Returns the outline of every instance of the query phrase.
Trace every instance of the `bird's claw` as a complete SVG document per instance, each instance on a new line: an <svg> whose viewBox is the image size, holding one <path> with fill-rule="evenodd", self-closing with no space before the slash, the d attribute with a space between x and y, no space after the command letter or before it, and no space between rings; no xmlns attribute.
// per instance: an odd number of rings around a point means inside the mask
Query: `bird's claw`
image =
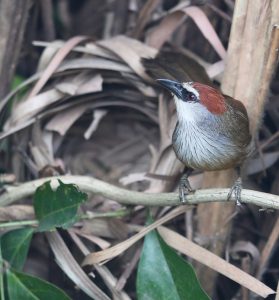
<svg viewBox="0 0 279 300"><path fill-rule="evenodd" d="M186 174L185 174L181 177L179 187L179 198L181 203L186 203L186 197L189 193L193 193L194 191L191 186L188 179L188 175Z"/></svg>
<svg viewBox="0 0 279 300"><path fill-rule="evenodd" d="M236 201L236 205L240 206L241 204L241 195L242 185L242 181L240 177L235 181L235 182L231 188L227 197L228 202L232 197L232 194L236 195L235 196Z"/></svg>

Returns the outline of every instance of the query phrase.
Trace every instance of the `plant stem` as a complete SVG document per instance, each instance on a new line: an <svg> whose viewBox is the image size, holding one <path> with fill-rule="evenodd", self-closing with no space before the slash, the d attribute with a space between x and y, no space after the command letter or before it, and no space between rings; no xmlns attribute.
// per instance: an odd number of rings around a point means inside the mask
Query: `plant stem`
<svg viewBox="0 0 279 300"><path fill-rule="evenodd" d="M9 188L5 193L0 196L0 205L4 206L33 195L38 187L47 181L52 181L52 185L57 187L58 185L57 179L59 179L65 183L73 183L79 186L80 189L85 192L100 195L126 205L162 206L174 206L181 205L179 198L178 193L148 193L133 191L118 187L100 180L91 177L83 176L76 176L66 175L64 176L45 178L27 182L13 188ZM227 197L230 189L222 189L209 189L197 190L195 193L187 195L186 201L185 205L189 205L212 202L228 202ZM241 202L253 204L266 208L275 209L279 209L279 196L252 190L243 189L241 193ZM230 199L229 201L235 202L235 199Z"/></svg>
<svg viewBox="0 0 279 300"><path fill-rule="evenodd" d="M104 212L100 213L91 212L89 211L84 214L80 216L80 219L92 219L97 218L114 217L123 217L129 214L130 212L129 210L125 209L120 209L120 210Z"/></svg>
<svg viewBox="0 0 279 300"><path fill-rule="evenodd" d="M0 223L0 228L15 227L21 227L29 225L38 225L38 221L36 220L24 220L22 221L16 221L10 222Z"/></svg>
<svg viewBox="0 0 279 300"><path fill-rule="evenodd" d="M4 285L4 262L2 257L2 253L1 244L0 245L0 298L1 300L5 300Z"/></svg>

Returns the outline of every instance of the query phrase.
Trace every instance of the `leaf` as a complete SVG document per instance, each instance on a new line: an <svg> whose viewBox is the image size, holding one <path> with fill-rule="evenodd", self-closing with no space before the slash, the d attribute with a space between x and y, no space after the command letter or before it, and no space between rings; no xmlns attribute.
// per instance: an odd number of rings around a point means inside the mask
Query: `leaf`
<svg viewBox="0 0 279 300"><path fill-rule="evenodd" d="M259 157L252 159L250 159L247 164L247 168L246 173L247 175L251 175L265 170L272 166L279 158L279 151L273 151L275 152L271 152L265 153L261 156L263 157Z"/></svg>
<svg viewBox="0 0 279 300"><path fill-rule="evenodd" d="M70 279L74 282L78 289L80 289L93 299L104 300L111 300L89 277L80 266L75 259L63 240L58 232L54 231L55 232L51 232L45 233L56 260L58 264L65 274Z"/></svg>
<svg viewBox="0 0 279 300"><path fill-rule="evenodd" d="M125 36L120 35L107 40L99 41L98 44L102 46L116 54L124 60L131 68L134 72L142 78L148 81L150 79L145 72L144 68L141 63L141 57L153 57L157 54L157 50L138 41L134 39L129 38Z"/></svg>
<svg viewBox="0 0 279 300"><path fill-rule="evenodd" d="M23 102L21 102L17 105L13 111L8 124L6 124L6 130L10 128L16 124L18 124L23 121L29 119L37 114L48 106L55 103L63 98L64 94L59 91L55 89L51 89L49 90L41 93Z"/></svg>
<svg viewBox="0 0 279 300"><path fill-rule="evenodd" d="M157 299L166 300L164 299L176 300L180 299L187 300L199 299L200 300L210 300L201 287L191 265L189 264L164 242L157 232L153 231L145 236L144 244L139 264L137 278L137 295L139 300L148 299Z"/></svg>
<svg viewBox="0 0 279 300"><path fill-rule="evenodd" d="M88 37L84 36L76 36L71 38L59 49L43 72L39 79L34 86L30 93L29 98L31 98L38 94L48 80L51 76L56 70L64 59L71 51L76 45L89 39Z"/></svg>
<svg viewBox="0 0 279 300"><path fill-rule="evenodd" d="M6 275L7 275L8 294L10 299L31 300L39 300L37 299L44 300L70 300L70 298L61 290L55 286L43 280L23 273L7 271Z"/></svg>
<svg viewBox="0 0 279 300"><path fill-rule="evenodd" d="M7 221L11 221L29 220L34 219L34 211L32 206L30 205L10 205L8 206L0 207L0 222Z"/></svg>
<svg viewBox="0 0 279 300"><path fill-rule="evenodd" d="M34 198L34 206L35 214L39 222L39 231L45 231L54 229L56 227L60 227L67 228L75 222L78 208L81 203L87 200L87 194L80 191L76 185L72 184L65 184L59 180L59 185L55 192L52 189L49 181L38 187L35 193Z"/></svg>
<svg viewBox="0 0 279 300"><path fill-rule="evenodd" d="M9 263L14 269L19 270L23 268L27 255L30 243L34 230L35 229L29 228L23 228L11 231L4 234L1 238L1 247L3 259L9 262Z"/></svg>
<svg viewBox="0 0 279 300"><path fill-rule="evenodd" d="M266 298L267 296L276 293L273 290L249 274L245 272L233 265L229 263L215 254L189 240L176 232L165 227L157 227L160 235L168 245L169 245L174 249L188 256L223 275L260 296Z"/></svg>
<svg viewBox="0 0 279 300"><path fill-rule="evenodd" d="M226 51L219 38L214 28L205 13L199 7L193 6L188 6L184 1L172 9L169 14L164 17L162 21L147 37L147 44L158 49L168 40L169 40L173 33L183 22L186 17L185 14L192 18L203 35L209 42L223 60L226 56Z"/></svg>
<svg viewBox="0 0 279 300"><path fill-rule="evenodd" d="M59 113L55 114L46 125L45 129L49 130L50 131L55 131L59 133L61 135L65 135L68 130L74 123L77 119L81 117L81 116L88 108L88 104L81 104L81 105L68 108Z"/></svg>

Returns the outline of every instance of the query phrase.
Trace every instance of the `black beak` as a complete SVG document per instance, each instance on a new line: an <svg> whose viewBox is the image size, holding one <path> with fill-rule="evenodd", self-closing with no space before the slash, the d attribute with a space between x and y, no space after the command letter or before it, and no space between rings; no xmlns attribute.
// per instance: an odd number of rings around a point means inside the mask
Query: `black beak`
<svg viewBox="0 0 279 300"><path fill-rule="evenodd" d="M157 79L156 81L165 88L167 89L179 98L181 99L183 98L182 94L183 88L182 84L176 81L167 79Z"/></svg>

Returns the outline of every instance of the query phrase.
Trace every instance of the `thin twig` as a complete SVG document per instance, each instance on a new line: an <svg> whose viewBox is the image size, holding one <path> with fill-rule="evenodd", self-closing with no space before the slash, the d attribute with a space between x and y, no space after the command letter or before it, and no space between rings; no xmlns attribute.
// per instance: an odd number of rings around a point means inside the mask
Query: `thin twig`
<svg viewBox="0 0 279 300"><path fill-rule="evenodd" d="M83 176L78 176L64 175L66 176L61 176L38 179L24 183L16 187L10 188L3 194L0 197L0 205L4 206L33 195L38 187L47 181L51 181L54 186L58 186L58 179L65 183L73 183L79 186L82 191L95 194L100 195L126 205L162 206L175 206L181 204L178 193L146 193L128 190L91 177ZM253 204L266 208L275 209L279 209L279 196L252 190L243 189L241 193L241 202ZM187 196L187 201L186 205L190 205L209 202L228 202L227 197L230 189L204 189L202 190L198 190L194 193ZM229 201L235 201L235 199L230 199Z"/></svg>

